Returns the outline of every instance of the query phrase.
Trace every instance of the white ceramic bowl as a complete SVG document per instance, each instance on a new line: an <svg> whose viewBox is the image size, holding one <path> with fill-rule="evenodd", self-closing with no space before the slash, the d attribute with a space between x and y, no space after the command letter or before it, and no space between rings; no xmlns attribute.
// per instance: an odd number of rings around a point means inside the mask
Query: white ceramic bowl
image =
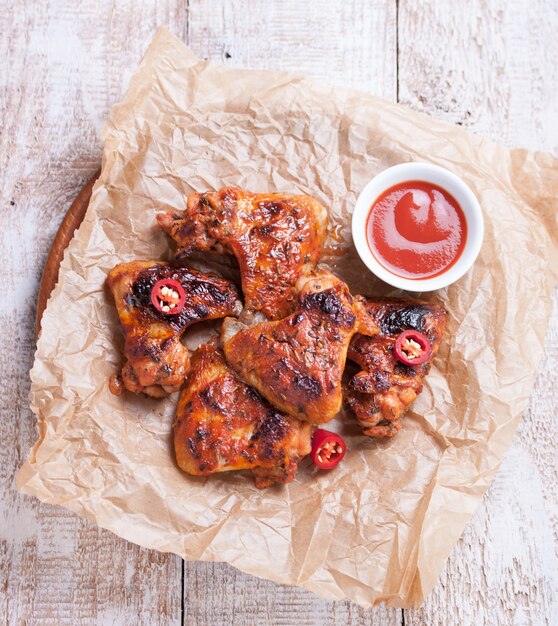
<svg viewBox="0 0 558 626"><path fill-rule="evenodd" d="M471 267L479 254L484 234L484 223L481 208L471 189L457 176L444 168L426 163L404 163L386 169L371 180L362 191L357 200L352 219L352 232L353 240L359 256L372 273L385 282L397 288L415 292L430 291L446 287L461 278ZM467 223L467 239L461 255L449 269L441 274L430 278L412 279L401 277L391 272L380 264L372 253L367 239L366 224L371 207L381 194L394 185L414 180L429 182L442 188L454 197L462 209Z"/></svg>

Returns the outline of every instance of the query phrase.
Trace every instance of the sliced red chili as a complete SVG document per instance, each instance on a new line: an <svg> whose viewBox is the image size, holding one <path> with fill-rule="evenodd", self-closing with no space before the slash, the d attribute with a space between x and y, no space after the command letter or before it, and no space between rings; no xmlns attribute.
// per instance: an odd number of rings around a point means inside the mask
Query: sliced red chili
<svg viewBox="0 0 558 626"><path fill-rule="evenodd" d="M346 452L346 444L342 437L335 433L324 429L317 429L314 433L312 439L312 446L310 456L317 467L321 469L330 469L336 466L343 458Z"/></svg>
<svg viewBox="0 0 558 626"><path fill-rule="evenodd" d="M180 313L185 304L186 298L185 292L181 284L177 280L169 278L165 278L157 281L153 286L151 292L151 301L154 307L161 313L172 315Z"/></svg>
<svg viewBox="0 0 558 626"><path fill-rule="evenodd" d="M417 331L412 330L408 330L401 333L396 340L394 346L394 354L399 361L407 365L418 365L424 363L430 357L431 351L431 344L427 337L423 334Z"/></svg>

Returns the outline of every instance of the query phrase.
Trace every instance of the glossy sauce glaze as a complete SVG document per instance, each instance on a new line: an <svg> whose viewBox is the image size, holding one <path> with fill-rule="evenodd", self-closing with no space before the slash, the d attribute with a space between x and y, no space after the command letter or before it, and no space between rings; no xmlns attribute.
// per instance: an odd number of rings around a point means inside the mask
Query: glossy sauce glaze
<svg viewBox="0 0 558 626"><path fill-rule="evenodd" d="M420 181L408 181L391 187L378 197L371 207L367 222L367 240L373 255L384 268L403 278L422 279L438 276L449 269L459 258L465 246L467 235L467 224L463 211L453 196L443 189L431 183Z"/></svg>

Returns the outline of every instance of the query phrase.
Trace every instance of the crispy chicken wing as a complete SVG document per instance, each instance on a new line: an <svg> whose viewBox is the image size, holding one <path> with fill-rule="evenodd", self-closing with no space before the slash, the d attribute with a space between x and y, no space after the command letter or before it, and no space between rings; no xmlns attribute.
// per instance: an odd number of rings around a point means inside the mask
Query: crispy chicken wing
<svg viewBox="0 0 558 626"><path fill-rule="evenodd" d="M252 469L258 489L277 483L287 483L293 481L299 460L310 452L312 429L311 425L284 414L275 409L252 388L245 384L228 365L221 350L212 342L200 347L192 357L191 369L180 395L174 427L174 440L177 462L181 469L192 475L206 475L231 470Z"/></svg>
<svg viewBox="0 0 558 626"><path fill-rule="evenodd" d="M363 369L350 380L345 397L346 403L356 415L366 435L377 438L394 436L402 426L401 418L409 406L422 391L424 377L428 374L433 360L438 350L445 327L447 314L443 308L434 304L407 300L394 300L374 301L370 299L362 299L369 323L369 329L375 328L374 336L355 335L349 347L348 358L358 364ZM409 366L397 361L393 351L393 346L399 334L406 330L415 330L424 334L429 339L432 349L429 359L421 365Z"/></svg>
<svg viewBox="0 0 558 626"><path fill-rule="evenodd" d="M292 312L297 300L295 285L299 278L313 269L321 255L327 223L327 210L310 196L281 194L256 194L232 187L215 192L189 195L185 211L172 211L157 215L158 224L177 244L177 259L198 251L210 251L234 255L238 261L246 309L261 311L270 319L279 319Z"/></svg>
<svg viewBox="0 0 558 626"><path fill-rule="evenodd" d="M215 275L210 275L156 261L136 261L117 265L109 273L107 281L112 292L125 337L124 351L125 363L120 377L111 378L111 391L118 394L122 392L122 382L126 389L135 393L141 392L154 397L160 397L178 390L188 370L189 364L188 350L180 343L180 338L185 329L195 322L238 314L241 308L238 291L234 284ZM186 302L181 312L174 315L167 315L159 311L152 305L150 297L152 286L161 278L171 278L180 281L186 294Z"/></svg>
<svg viewBox="0 0 558 626"><path fill-rule="evenodd" d="M299 281L300 295L298 308L295 313L280 321L260 323L250 328L245 328L234 334L242 325L234 320L225 320L222 331L222 341L227 360L246 382L254 387L273 405L295 417L306 420L314 424L322 424L331 420L340 409L342 401L341 381L350 340L360 327L361 304L352 297L346 284L328 272L320 271Z"/></svg>

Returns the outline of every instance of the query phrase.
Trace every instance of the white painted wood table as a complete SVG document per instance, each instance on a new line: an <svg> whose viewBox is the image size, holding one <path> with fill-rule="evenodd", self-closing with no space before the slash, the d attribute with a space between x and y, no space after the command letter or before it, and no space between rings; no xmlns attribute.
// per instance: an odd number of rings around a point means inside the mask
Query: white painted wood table
<svg viewBox="0 0 558 626"><path fill-rule="evenodd" d="M536 389L513 445L489 492L453 552L432 594L421 609L404 611L380 607L367 612L347 602L327 603L308 592L255 579L222 564L184 563L179 557L151 552L128 543L63 510L16 494L13 477L35 438L35 423L27 402L34 347L34 302L43 264L58 225L74 196L99 166L101 151L100 131L111 105L119 99L157 26L166 26L204 57L239 66L293 70L371 92L470 129L503 143L558 152L558 3L554 0L470 0L463 2L416 0L249 0L236 2L220 0L81 0L0 0L0 147L2 287L0 302L1 381L0 462L0 624L261 625L273 624L476 625L541 625L558 623L557 497L558 471L558 314L555 307Z"/></svg>

